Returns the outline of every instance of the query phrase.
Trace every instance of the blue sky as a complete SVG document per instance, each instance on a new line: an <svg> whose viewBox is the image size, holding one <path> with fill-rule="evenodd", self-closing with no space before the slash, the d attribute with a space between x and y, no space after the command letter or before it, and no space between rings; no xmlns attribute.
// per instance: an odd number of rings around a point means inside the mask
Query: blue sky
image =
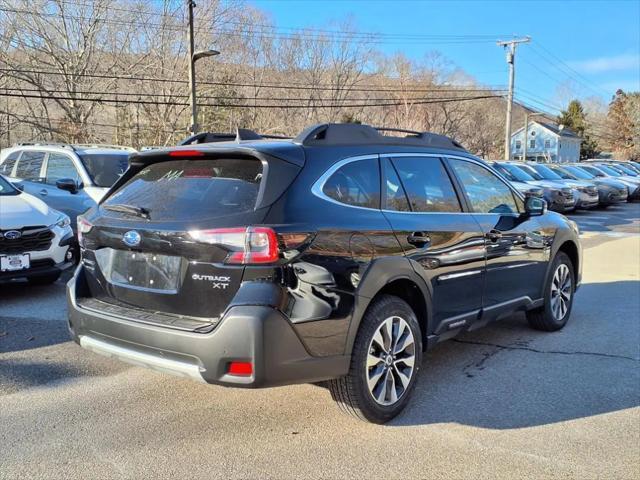
<svg viewBox="0 0 640 480"><path fill-rule="evenodd" d="M253 4L270 15L278 28L297 27L334 28L346 18L351 19L359 31L393 34L465 35L496 35L496 39L511 35L530 35L533 43L519 47L516 62L516 86L520 99L538 108L553 112L552 106L562 106L572 96L583 98L596 95L608 101L617 88L640 91L640 0L578 1L474 1L440 0L436 1L328 0L305 1L293 0L253 0ZM503 50L492 42L453 44L396 42L376 46L386 53L402 52L417 60L430 51L437 50L485 85L507 85L507 69Z"/></svg>

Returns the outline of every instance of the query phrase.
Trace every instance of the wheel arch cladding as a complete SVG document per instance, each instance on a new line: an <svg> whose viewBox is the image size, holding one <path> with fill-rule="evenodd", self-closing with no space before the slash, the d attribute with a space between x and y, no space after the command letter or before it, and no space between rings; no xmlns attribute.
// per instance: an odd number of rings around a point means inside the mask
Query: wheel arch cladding
<svg viewBox="0 0 640 480"><path fill-rule="evenodd" d="M558 249L558 252L562 252L566 254L572 262L574 274L574 282L577 281L577 278L580 266L579 264L580 260L578 249L577 245L571 240L567 240L562 243Z"/></svg>
<svg viewBox="0 0 640 480"><path fill-rule="evenodd" d="M430 331L429 321L432 317L430 295L427 287L422 280L415 272L406 258L402 257L380 259L374 261L367 273L363 278L357 294L351 322L350 322L345 351L346 355L351 353L360 324L369 307L375 299L381 295L394 295L406 301L414 311L422 332L423 348L426 348L426 338Z"/></svg>

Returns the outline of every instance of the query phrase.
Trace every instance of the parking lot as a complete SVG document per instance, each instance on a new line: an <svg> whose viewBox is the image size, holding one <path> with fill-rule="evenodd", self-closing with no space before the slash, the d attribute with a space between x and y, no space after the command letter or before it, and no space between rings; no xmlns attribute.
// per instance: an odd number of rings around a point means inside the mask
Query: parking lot
<svg viewBox="0 0 640 480"><path fill-rule="evenodd" d="M403 414L386 426L364 424L341 414L324 387L303 385L264 390L241 390L203 385L134 367L84 351L68 339L64 281L48 287L29 287L25 284L0 285L0 478L302 478L358 478L362 477L407 478L640 478L640 204L625 205L571 215L581 228L585 253L583 281L569 325L557 334L531 331L521 314L442 344L426 355L414 400Z"/></svg>

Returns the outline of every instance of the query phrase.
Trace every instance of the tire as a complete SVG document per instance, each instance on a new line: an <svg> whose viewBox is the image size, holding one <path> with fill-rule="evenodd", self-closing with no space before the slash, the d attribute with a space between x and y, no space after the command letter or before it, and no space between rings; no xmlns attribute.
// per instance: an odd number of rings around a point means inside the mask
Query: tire
<svg viewBox="0 0 640 480"><path fill-rule="evenodd" d="M549 276L546 280L544 288L544 305L538 309L532 310L527 312L527 319L531 327L537 330L546 331L556 331L561 329L566 325L571 313L575 291L575 278L573 265L569 257L563 252L558 252L553 261L550 271Z"/></svg>
<svg viewBox="0 0 640 480"><path fill-rule="evenodd" d="M30 284L35 285L46 285L51 284L57 281L61 274L59 271L58 273L28 277L27 280Z"/></svg>
<svg viewBox="0 0 640 480"><path fill-rule="evenodd" d="M328 382L329 389L333 398L344 412L366 421L379 424L388 422L400 413L408 403L416 383L422 359L422 333L415 314L409 305L399 297L384 295L374 301L369 307L362 321L354 343L349 373L345 376ZM374 388L369 388L369 380ZM390 338L385 332L391 332ZM395 349L391 348L393 344L397 345Z"/></svg>

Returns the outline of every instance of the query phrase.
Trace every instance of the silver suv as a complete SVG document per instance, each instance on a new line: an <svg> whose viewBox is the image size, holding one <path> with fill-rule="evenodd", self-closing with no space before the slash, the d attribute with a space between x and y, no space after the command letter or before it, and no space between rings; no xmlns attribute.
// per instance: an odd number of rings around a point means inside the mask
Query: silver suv
<svg viewBox="0 0 640 480"><path fill-rule="evenodd" d="M133 148L103 145L76 145L35 143L33 144L20 144L0 151L0 173L6 177L20 189L42 200L51 207L65 213L70 217L74 231L76 230L76 217L97 204L107 191L120 177L128 167L128 157Z"/></svg>

